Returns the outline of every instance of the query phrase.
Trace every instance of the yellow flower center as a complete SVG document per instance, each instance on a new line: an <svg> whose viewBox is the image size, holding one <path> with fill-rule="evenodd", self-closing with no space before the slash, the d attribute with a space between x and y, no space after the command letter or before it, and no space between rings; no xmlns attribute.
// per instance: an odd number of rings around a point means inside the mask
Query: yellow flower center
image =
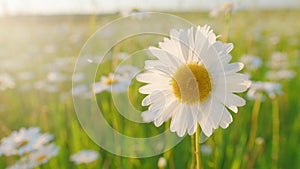
<svg viewBox="0 0 300 169"><path fill-rule="evenodd" d="M180 67L179 67L173 76L171 83L173 90L174 95L182 102L189 104L191 104L199 102L203 102L207 98L211 91L212 85L210 77L205 67L199 64L195 63L189 63Z"/></svg>
<svg viewBox="0 0 300 169"><path fill-rule="evenodd" d="M46 155L42 155L36 158L36 162L41 162L47 158L47 156Z"/></svg>
<svg viewBox="0 0 300 169"><path fill-rule="evenodd" d="M30 142L28 140L24 140L20 142L19 142L16 147L19 148L20 148L28 144Z"/></svg>
<svg viewBox="0 0 300 169"><path fill-rule="evenodd" d="M107 78L104 82L105 85L112 85L118 83L118 80L115 79L110 77L111 78Z"/></svg>

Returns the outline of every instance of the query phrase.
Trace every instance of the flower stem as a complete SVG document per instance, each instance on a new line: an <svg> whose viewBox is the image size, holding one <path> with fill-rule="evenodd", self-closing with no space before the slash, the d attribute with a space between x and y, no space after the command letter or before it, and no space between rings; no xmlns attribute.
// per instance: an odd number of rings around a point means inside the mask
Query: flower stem
<svg viewBox="0 0 300 169"><path fill-rule="evenodd" d="M197 169L201 169L202 168L201 165L200 148L200 144L199 140L200 136L200 127L198 126L196 131L195 142L195 152L197 167Z"/></svg>
<svg viewBox="0 0 300 169"><path fill-rule="evenodd" d="M225 14L225 29L224 38L223 40L226 44L228 41L230 27L230 22L232 14L233 13L229 12Z"/></svg>
<svg viewBox="0 0 300 169"><path fill-rule="evenodd" d="M246 151L243 157L243 161L246 163L254 163L255 159L252 158L252 156L254 144L256 137L257 130L258 124L258 116L261 104L262 94L260 93L258 93L255 100L252 112L251 121L251 127Z"/></svg>
<svg viewBox="0 0 300 169"><path fill-rule="evenodd" d="M278 167L279 150L279 138L280 140L279 126L280 122L279 117L279 107L277 98L276 98L272 100L273 111L272 118L273 118L272 135L272 161L273 159L272 165L272 169L277 169Z"/></svg>
<svg viewBox="0 0 300 169"><path fill-rule="evenodd" d="M195 150L194 152L195 148L195 135L192 135L191 138L191 143L192 153L191 162L190 169L195 169L195 158L194 154Z"/></svg>
<svg viewBox="0 0 300 169"><path fill-rule="evenodd" d="M251 122L251 126L249 139L247 147L248 153L253 148L255 139L256 137L257 128L258 122L258 116L261 104L261 99L262 95L260 94L258 94L255 101L252 113Z"/></svg>

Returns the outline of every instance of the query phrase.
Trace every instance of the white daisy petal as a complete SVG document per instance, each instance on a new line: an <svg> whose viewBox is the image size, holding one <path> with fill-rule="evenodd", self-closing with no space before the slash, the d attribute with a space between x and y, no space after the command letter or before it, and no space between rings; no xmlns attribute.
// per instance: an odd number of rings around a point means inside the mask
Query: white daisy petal
<svg viewBox="0 0 300 169"><path fill-rule="evenodd" d="M240 107L245 105L246 103L246 101L242 98L241 97L231 93L230 92L227 96L226 100L225 101L225 105L231 105L229 106L234 105Z"/></svg>
<svg viewBox="0 0 300 169"><path fill-rule="evenodd" d="M178 110L178 102L175 100L170 100L168 105L166 105L165 109L157 114L156 119L155 117L154 123L156 126L160 126L163 122L168 120L171 116L173 111L174 112L177 112Z"/></svg>
<svg viewBox="0 0 300 169"><path fill-rule="evenodd" d="M233 120L233 119L231 115L227 109L224 109L221 120L220 121L220 126L223 128L227 128L229 125Z"/></svg>
<svg viewBox="0 0 300 169"><path fill-rule="evenodd" d="M143 111L141 115L144 122L150 122L154 121L155 118L158 112L158 111L153 112L151 111Z"/></svg>

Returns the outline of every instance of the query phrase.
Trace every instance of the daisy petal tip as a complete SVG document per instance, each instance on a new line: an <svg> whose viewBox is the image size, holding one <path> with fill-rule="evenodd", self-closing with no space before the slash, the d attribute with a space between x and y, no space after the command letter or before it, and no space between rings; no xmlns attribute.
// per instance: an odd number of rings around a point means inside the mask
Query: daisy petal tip
<svg viewBox="0 0 300 169"><path fill-rule="evenodd" d="M158 121L156 118L154 121L154 125L157 127L161 126L163 123L163 121Z"/></svg>
<svg viewBox="0 0 300 169"><path fill-rule="evenodd" d="M145 112L142 112L141 116L142 116L143 121L147 123L154 121L155 117L156 114L152 112L147 111L143 111Z"/></svg>
<svg viewBox="0 0 300 169"><path fill-rule="evenodd" d="M185 132L178 131L176 132L179 137L183 137L185 134Z"/></svg>

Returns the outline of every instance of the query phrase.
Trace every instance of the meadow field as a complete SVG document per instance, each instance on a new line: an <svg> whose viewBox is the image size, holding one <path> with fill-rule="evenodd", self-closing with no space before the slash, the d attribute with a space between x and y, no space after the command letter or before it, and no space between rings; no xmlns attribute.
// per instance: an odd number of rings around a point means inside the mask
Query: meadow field
<svg viewBox="0 0 300 169"><path fill-rule="evenodd" d="M55 137L50 141L59 147L58 153L48 161L36 167L42 169L56 168L63 169L109 169L122 168L126 169L155 168L166 168L175 169L194 168L195 160L192 149L193 137L186 135L181 142L171 149L161 154L145 158L132 158L115 155L99 147L85 132L78 121L72 98L72 76L79 83L86 80L84 74L76 74L76 79L73 75L74 68L81 49L90 36L99 28L122 16L118 14L112 15L32 16L8 16L0 18L0 139L7 137L14 131L18 131L22 128L39 127L42 133L49 133ZM244 55L253 55L260 59L261 63L254 68L250 68L252 63L246 63L242 72L250 74L250 79L254 81L275 82L281 86L281 92L264 89L258 90L254 99L248 97L246 92L239 95L246 99L246 105L240 108L238 114L231 112L234 120L227 129L218 129L214 131L213 135L200 145L201 153L202 168L223 169L244 169L248 168L265 169L270 168L277 169L300 168L300 153L299 149L300 137L300 103L299 99L300 87L299 70L300 62L300 10L271 10L267 11L252 10L235 12L229 17L222 14L211 18L207 12L169 13L183 18L195 25L210 25L216 34L221 36L219 40L233 43L234 47L231 53L233 62L240 61ZM104 91L96 95L98 103L106 120L113 128L126 135L136 137L146 137L153 136L162 132L169 128L169 122L157 128L152 123L142 124L136 123L124 118L114 106L114 102L109 91ZM156 45L164 37L155 37L153 41L151 36L145 35L145 37L136 37L124 41L111 49L110 54L114 56L123 53L131 54L138 50ZM128 89L129 99L137 110L147 110L141 104L144 95L138 93L138 89L142 84L133 79ZM85 164L77 164L70 160L71 155L81 150L95 150L98 154L98 158L92 162ZM290 72L273 77L267 76L268 72L273 69L272 64L276 58L276 54L284 57L279 63L284 62L284 68ZM0 168L6 168L13 165L21 159L21 155L8 155L2 152L0 147ZM111 61L100 66L95 81L100 81L102 75L108 75L115 63ZM73 88L78 87L77 97L86 97L88 90L82 86L77 86L73 84ZM162 156L166 161L166 165L158 166L158 161ZM138 64L143 63L136 59L131 64ZM91 117L91 121L97 123L97 119ZM127 31L125 27L119 31ZM140 70L145 65L140 65Z"/></svg>

